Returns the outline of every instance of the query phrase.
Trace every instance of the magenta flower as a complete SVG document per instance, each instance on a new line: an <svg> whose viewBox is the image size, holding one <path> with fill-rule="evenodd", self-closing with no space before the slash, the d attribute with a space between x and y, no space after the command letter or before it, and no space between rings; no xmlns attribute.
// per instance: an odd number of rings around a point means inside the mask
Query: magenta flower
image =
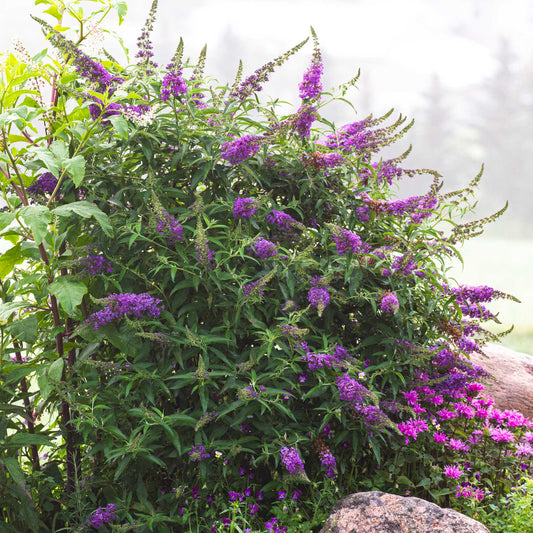
<svg viewBox="0 0 533 533"><path fill-rule="evenodd" d="M449 465L444 467L443 474L446 476L453 479L458 479L462 476L463 472L462 469L457 466L451 465Z"/></svg>
<svg viewBox="0 0 533 533"><path fill-rule="evenodd" d="M500 428L490 428L489 432L491 437L493 441L498 443L501 442L508 443L514 441L514 434L510 431L506 429Z"/></svg>

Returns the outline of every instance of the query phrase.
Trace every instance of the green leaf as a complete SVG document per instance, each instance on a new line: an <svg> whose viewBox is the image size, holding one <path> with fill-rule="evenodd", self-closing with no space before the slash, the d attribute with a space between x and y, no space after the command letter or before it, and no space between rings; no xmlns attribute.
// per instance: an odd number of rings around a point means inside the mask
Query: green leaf
<svg viewBox="0 0 533 533"><path fill-rule="evenodd" d="M58 382L61 380L64 364L64 363L63 359L59 358L52 363L48 369L48 376L54 381Z"/></svg>
<svg viewBox="0 0 533 533"><path fill-rule="evenodd" d="M37 382L39 391L41 397L46 400L52 391L52 387L48 378L44 372L39 374L37 378Z"/></svg>
<svg viewBox="0 0 533 533"><path fill-rule="evenodd" d="M113 234L113 230L109 222L107 215L96 206L86 201L81 201L63 205L56 208L52 211L53 214L59 216L69 216L73 214L77 214L83 218L87 218L94 217L99 224L106 235L112 238Z"/></svg>
<svg viewBox="0 0 533 533"><path fill-rule="evenodd" d="M51 219L51 215L49 210L46 206L36 205L31 205L29 206L25 206L20 209L20 214L24 221L30 228L33 234L35 242L37 245L41 244L48 232L48 225Z"/></svg>
<svg viewBox="0 0 533 533"><path fill-rule="evenodd" d="M61 164L64 160L68 159L69 155L67 146L62 142L58 140L51 143L49 148L50 152L54 155L57 161Z"/></svg>
<svg viewBox="0 0 533 533"><path fill-rule="evenodd" d="M26 486L24 474L17 459L13 457L6 457L2 459L2 462L6 467L10 475L14 482L22 488L25 489Z"/></svg>
<svg viewBox="0 0 533 533"><path fill-rule="evenodd" d="M0 213L0 231L7 227L12 223L15 218L15 214L10 212L6 212L8 213Z"/></svg>
<svg viewBox="0 0 533 533"><path fill-rule="evenodd" d="M119 25L121 25L127 13L127 4L126 0L114 0L112 3L112 7L116 9L119 19Z"/></svg>
<svg viewBox="0 0 533 533"><path fill-rule="evenodd" d="M43 163L47 170L49 171L57 177L59 176L59 164L56 158L52 152L46 148L40 147L35 150L35 158ZM35 169L35 165L26 165L30 168Z"/></svg>
<svg viewBox="0 0 533 533"><path fill-rule="evenodd" d="M67 276L63 276L52 283L48 287L50 294L53 294L58 300L65 311L71 316L75 315L74 309L81 304L83 296L87 293L87 287L83 282L77 281L73 281L71 277Z"/></svg>
<svg viewBox="0 0 533 533"><path fill-rule="evenodd" d="M12 322L9 328L10 331L13 336L21 341L32 345L35 340L38 327L38 321L37 316L34 314L28 317L21 320L17 320Z"/></svg>
<svg viewBox="0 0 533 533"><path fill-rule="evenodd" d="M109 119L113 127L118 134L120 138L124 139L128 139L128 133L129 129L128 127L128 123L122 115L111 115Z"/></svg>
<svg viewBox="0 0 533 533"><path fill-rule="evenodd" d="M5 442L5 446L20 446L43 445L51 445L51 438L40 434L20 433L16 433L7 437Z"/></svg>
<svg viewBox="0 0 533 533"><path fill-rule="evenodd" d="M73 158L65 160L63 164L64 168L71 174L73 182L76 187L79 187L81 184L85 175L85 160L82 155L78 155Z"/></svg>
<svg viewBox="0 0 533 533"><path fill-rule="evenodd" d="M24 259L21 255L21 248L20 244L18 244L11 248L4 253L0 257L0 279L5 279L9 273L10 274L13 269L15 265L22 263Z"/></svg>

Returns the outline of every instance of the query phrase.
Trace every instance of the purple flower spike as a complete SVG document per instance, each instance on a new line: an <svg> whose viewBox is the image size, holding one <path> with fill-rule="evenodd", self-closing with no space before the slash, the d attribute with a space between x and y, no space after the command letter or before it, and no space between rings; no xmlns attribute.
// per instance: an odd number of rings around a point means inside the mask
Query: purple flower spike
<svg viewBox="0 0 533 533"><path fill-rule="evenodd" d="M282 447L280 454L281 459L285 467L291 475L302 477L305 477L305 469L301 458L296 448L292 447Z"/></svg>
<svg viewBox="0 0 533 533"><path fill-rule="evenodd" d="M221 148L222 152L221 157L226 160L232 165L236 165L256 154L259 150L261 145L260 141L262 137L247 135L240 138L230 141L224 143Z"/></svg>
<svg viewBox="0 0 533 533"><path fill-rule="evenodd" d="M103 299L102 302L106 303L107 307L89 316L87 322L93 325L94 329L97 330L102 326L110 323L130 315L139 318L146 316L153 318L158 318L163 307L159 307L161 300L153 297L147 293L136 294L130 293L123 293L121 294L113 294Z"/></svg>
<svg viewBox="0 0 533 533"><path fill-rule="evenodd" d="M265 239L261 237L256 239L253 245L253 249L258 257L265 259L277 255L277 249L276 245L272 242Z"/></svg>
<svg viewBox="0 0 533 533"><path fill-rule="evenodd" d="M86 526L91 527L95 529L99 529L105 524L110 522L116 518L114 512L116 509L116 505L112 504L108 504L105 508L100 507L89 516L85 522Z"/></svg>
<svg viewBox="0 0 533 533"><path fill-rule="evenodd" d="M380 305L381 310L390 313L394 314L398 311L399 307L399 303L395 292L386 292L384 296L382 297Z"/></svg>
<svg viewBox="0 0 533 533"><path fill-rule="evenodd" d="M235 198L234 201L233 213L235 218L250 218L256 211L258 207L258 201L252 198Z"/></svg>
<svg viewBox="0 0 533 533"><path fill-rule="evenodd" d="M329 303L330 297L327 284L322 286L320 286L322 280L323 279L317 276L312 279L311 284L311 288L308 293L308 300L312 306L316 307L318 311L318 315L321 316L324 310Z"/></svg>

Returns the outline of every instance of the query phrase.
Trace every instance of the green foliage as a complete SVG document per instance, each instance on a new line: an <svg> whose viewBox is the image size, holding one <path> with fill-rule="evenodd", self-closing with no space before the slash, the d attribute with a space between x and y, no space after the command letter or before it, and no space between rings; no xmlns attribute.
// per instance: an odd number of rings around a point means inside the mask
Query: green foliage
<svg viewBox="0 0 533 533"><path fill-rule="evenodd" d="M453 492L441 474L444 463L465 460L455 449L435 442L435 432L447 430L448 438L467 438L467 417L461 414L477 397L483 372L468 363L467 355L495 337L481 327L485 320L498 320L480 304L506 295L485 287L451 287L446 277L446 259L459 254L455 246L498 216L462 225L454 219L468 210L478 176L466 190L441 196L439 174L429 171L402 170L398 165L407 154L390 161L379 160L379 149L395 141L411 127L402 116L389 125L389 114L338 127L326 120L320 82L322 66L316 33L312 61L300 87L301 107L287 116L274 104L263 105L256 94L269 74L305 45L304 41L242 81L240 72L233 87L211 87L203 77L205 49L196 65L182 64L182 42L166 72L154 70L149 39L156 1L140 39L139 64L123 67L110 59L97 62L79 49L87 22L101 19L114 7L123 18L125 3L97 0L94 13L85 15L79 1L41 0L58 27L37 19L63 59L7 57L1 85L0 115L2 132L0 237L11 246L0 256L0 405L0 511L7 527L40 531L83 531L99 525L121 531L230 530L317 531L338 496L362 489L407 490L443 503ZM499 496L519 469L519 461L486 432L483 451L468 479ZM435 178L427 195L393 201L394 179L428 172ZM513 427L513 439L526 438L527 424L506 415L498 424ZM454 408L455 419L430 428L442 407ZM329 96L343 100L354 79ZM67 14L78 22L76 33L63 25ZM47 85L51 87L52 103L41 101ZM77 36L72 43L60 32Z"/></svg>

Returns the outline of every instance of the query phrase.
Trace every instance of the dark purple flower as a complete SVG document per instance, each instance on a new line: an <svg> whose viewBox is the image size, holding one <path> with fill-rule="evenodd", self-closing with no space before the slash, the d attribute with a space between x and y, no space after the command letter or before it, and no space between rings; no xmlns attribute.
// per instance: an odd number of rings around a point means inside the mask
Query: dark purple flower
<svg viewBox="0 0 533 533"><path fill-rule="evenodd" d="M161 208L160 212L156 212L155 216L157 223L156 231L161 235L167 238L169 244L171 245L183 240L182 234L183 228L176 219L165 210Z"/></svg>
<svg viewBox="0 0 533 533"><path fill-rule="evenodd" d="M381 310L393 314L397 312L399 308L399 303L395 292L386 292L381 299L380 306Z"/></svg>
<svg viewBox="0 0 533 533"><path fill-rule="evenodd" d="M367 246L356 233L352 232L352 231L335 227L332 231L334 240L338 254L341 255L351 252L355 254L367 251Z"/></svg>
<svg viewBox="0 0 533 533"><path fill-rule="evenodd" d="M154 24L158 0L153 0L149 15L142 30L141 34L137 40L138 51L135 57L139 58L138 65L143 66L145 70L145 74L149 76L153 74L153 69L157 68L157 64L152 59L153 55L153 47L151 43L150 36Z"/></svg>
<svg viewBox="0 0 533 533"><path fill-rule="evenodd" d="M299 95L302 100L313 100L320 96L322 89L321 76L323 72L323 65L321 59L321 54L315 37L315 47L312 62L310 66L304 74L302 82L299 85Z"/></svg>
<svg viewBox="0 0 533 533"><path fill-rule="evenodd" d="M91 98L95 103L89 104L89 111L92 119L95 121L101 118L103 125L109 125L111 121L105 120L111 116L120 114L123 108L120 104L116 103L109 103L103 110L103 104L101 100L95 97Z"/></svg>
<svg viewBox="0 0 533 533"><path fill-rule="evenodd" d="M337 470L336 461L330 450L324 450L319 453L320 462L327 470L326 474L328 478L335 478Z"/></svg>
<svg viewBox="0 0 533 533"><path fill-rule="evenodd" d="M200 444L201 445L195 445L188 453L189 457L192 462L200 462L204 460L205 459L210 457L210 454L206 452L205 448L204 446Z"/></svg>
<svg viewBox="0 0 533 533"><path fill-rule="evenodd" d="M300 137L305 138L309 138L311 129L311 126L317 117L317 111L315 107L308 105L302 105L298 110L294 116L292 123L292 131L297 132Z"/></svg>
<svg viewBox="0 0 533 533"><path fill-rule="evenodd" d="M276 244L272 242L265 239L261 237L258 237L253 244L253 249L257 255L259 257L263 259L277 255L277 249Z"/></svg>
<svg viewBox="0 0 533 533"><path fill-rule="evenodd" d="M177 71L172 71L169 69L173 66L171 64L167 66L168 70L163 79L160 95L161 101L166 101L171 98L178 98L182 95L186 94L188 88L186 83L181 74L181 70Z"/></svg>
<svg viewBox="0 0 533 533"><path fill-rule="evenodd" d="M234 198L233 214L235 218L250 218L256 211L258 207L258 201L252 198Z"/></svg>
<svg viewBox="0 0 533 533"><path fill-rule="evenodd" d="M95 511L87 518L85 523L87 527L91 527L95 529L99 529L105 524L110 522L116 518L114 512L116 509L116 505L112 504L108 504L105 508L100 507Z"/></svg>
<svg viewBox="0 0 533 533"><path fill-rule="evenodd" d="M52 193L57 185L58 181L56 177L50 172L45 172L38 177L27 189L28 194L35 199L38 199L39 197L43 197Z"/></svg>
<svg viewBox="0 0 533 533"><path fill-rule="evenodd" d="M305 471L303 463L301 458L296 448L292 447L282 447L280 454L281 459L283 464L290 474L296 476L305 476Z"/></svg>
<svg viewBox="0 0 533 533"><path fill-rule="evenodd" d="M113 294L100 300L108 306L88 317L87 322L93 325L94 329L97 330L102 326L110 323L130 315L139 318L146 316L153 318L158 318L163 307L160 307L161 300L153 297L147 293L136 294L130 293L122 293L120 294Z"/></svg>
<svg viewBox="0 0 533 533"><path fill-rule="evenodd" d="M308 300L313 307L317 308L319 317L321 315L326 307L329 303L330 297L327 284L323 285L322 278L315 276L311 281L311 288L308 293Z"/></svg>
<svg viewBox="0 0 533 533"><path fill-rule="evenodd" d="M265 140L258 136L247 135L240 138L226 142L221 147L221 158L227 160L231 165L236 165L256 154L260 150L261 142Z"/></svg>
<svg viewBox="0 0 533 533"><path fill-rule="evenodd" d="M79 259L79 263L88 273L92 275L96 275L101 273L105 273L110 274L113 272L113 267L111 262L102 255L90 255Z"/></svg>
<svg viewBox="0 0 533 533"><path fill-rule="evenodd" d="M370 392L347 373L336 378L336 383L340 399L352 403L362 403L366 398L370 396Z"/></svg>

